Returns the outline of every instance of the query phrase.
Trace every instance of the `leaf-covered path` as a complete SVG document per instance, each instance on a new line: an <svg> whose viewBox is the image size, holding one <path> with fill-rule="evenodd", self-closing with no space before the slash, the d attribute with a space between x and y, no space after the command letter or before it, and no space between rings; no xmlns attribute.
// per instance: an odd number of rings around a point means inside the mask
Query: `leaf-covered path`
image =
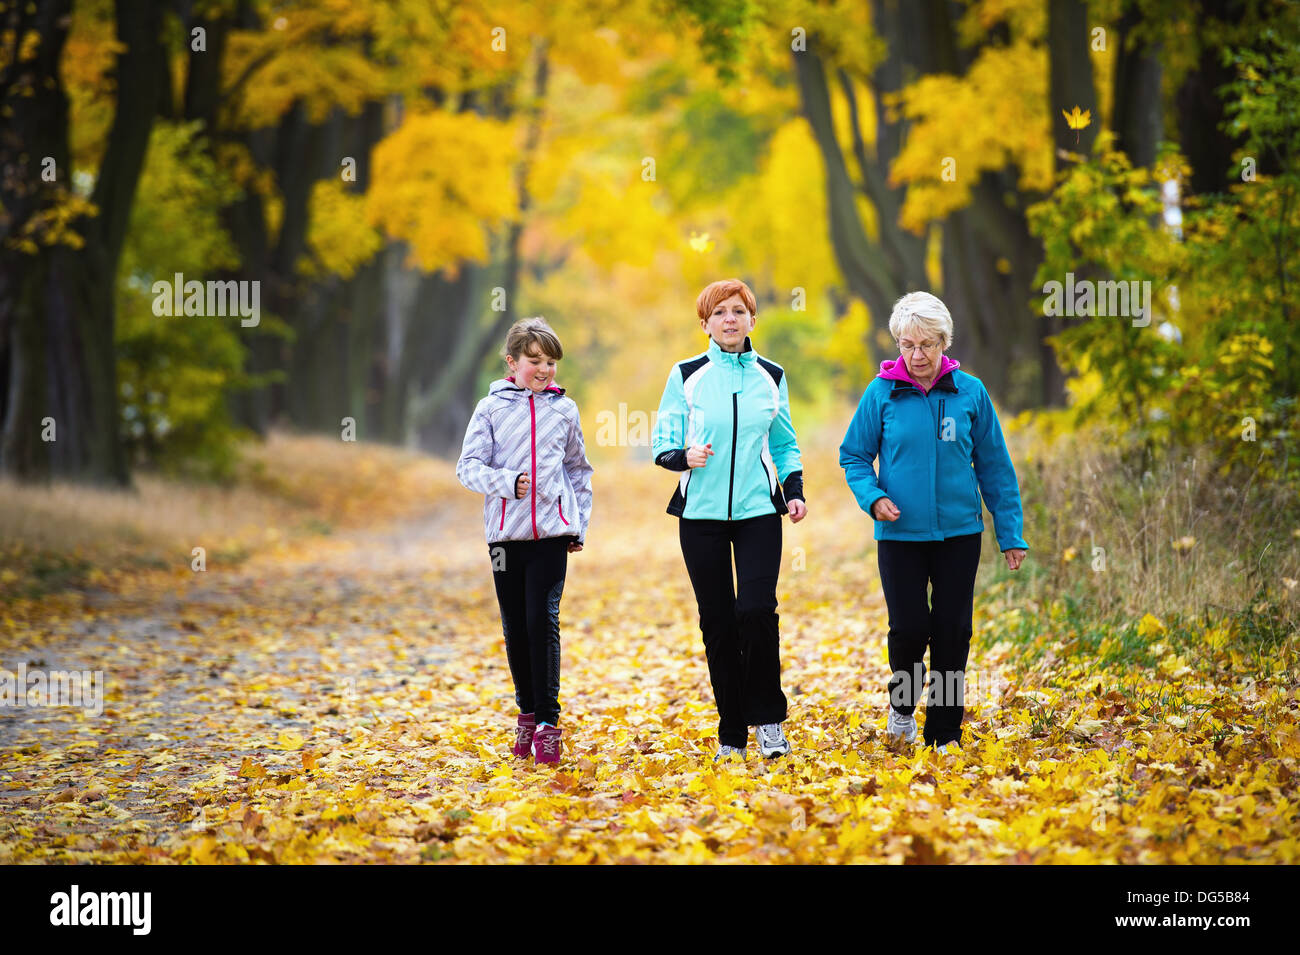
<svg viewBox="0 0 1300 955"><path fill-rule="evenodd" d="M893 752L884 745L885 618L868 523L842 485L832 449L810 452L810 517L786 528L779 610L792 757L714 765L716 719L692 597L666 504L672 481L649 466L597 466L595 516L586 551L573 556L561 611L565 748L559 768L540 769L509 754L514 706L476 495L442 497L440 510L385 527L319 538L202 574L141 576L135 590L49 604L3 623L0 661L8 668L103 670L109 687L102 717L56 708L0 710L0 862L427 861L921 861L1145 862L1296 861L1294 775L1300 747L1294 690L1264 686L1254 699L1173 666L1118 678L1075 661L1021 673L1014 644L998 638L1004 622L978 605L965 753Z"/></svg>

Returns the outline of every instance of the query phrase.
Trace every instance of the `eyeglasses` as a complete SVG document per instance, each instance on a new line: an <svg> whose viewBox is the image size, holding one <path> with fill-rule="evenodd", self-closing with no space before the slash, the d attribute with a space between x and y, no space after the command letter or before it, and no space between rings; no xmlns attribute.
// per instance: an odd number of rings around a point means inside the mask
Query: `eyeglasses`
<svg viewBox="0 0 1300 955"><path fill-rule="evenodd" d="M934 351L940 347L941 342L925 342L914 344L904 341L899 341L900 352L905 354L913 352L918 348L928 353Z"/></svg>

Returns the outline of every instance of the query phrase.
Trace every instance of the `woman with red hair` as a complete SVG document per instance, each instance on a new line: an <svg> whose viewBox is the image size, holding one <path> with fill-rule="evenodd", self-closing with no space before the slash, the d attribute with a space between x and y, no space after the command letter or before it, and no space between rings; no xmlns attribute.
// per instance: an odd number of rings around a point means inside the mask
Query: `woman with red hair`
<svg viewBox="0 0 1300 955"><path fill-rule="evenodd" d="M677 363L671 371L659 407L653 446L656 464L681 474L667 511L678 518L681 549L697 600L699 621L718 712L719 752L715 758L735 754L743 758L751 725L755 727L760 755L771 759L791 751L781 727L788 713L780 682L779 636L776 591L781 559L783 513L798 523L805 515L800 454L790 416L787 379L781 366L758 355L748 337L756 323L756 299L746 283L732 279L712 283L700 293L696 305L701 329L710 337L706 351ZM733 547L736 585L733 589Z"/></svg>

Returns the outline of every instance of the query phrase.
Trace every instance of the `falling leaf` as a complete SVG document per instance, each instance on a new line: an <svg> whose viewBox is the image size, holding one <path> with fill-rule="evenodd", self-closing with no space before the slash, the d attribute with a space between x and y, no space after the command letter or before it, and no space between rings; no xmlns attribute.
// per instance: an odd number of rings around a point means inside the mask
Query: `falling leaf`
<svg viewBox="0 0 1300 955"><path fill-rule="evenodd" d="M713 249L715 244L707 232L702 234L693 232L689 240L690 247L697 252L707 252Z"/></svg>
<svg viewBox="0 0 1300 955"><path fill-rule="evenodd" d="M1077 130L1081 130L1090 124L1090 110L1083 110L1077 105L1069 112L1062 110L1064 116L1070 129Z"/></svg>

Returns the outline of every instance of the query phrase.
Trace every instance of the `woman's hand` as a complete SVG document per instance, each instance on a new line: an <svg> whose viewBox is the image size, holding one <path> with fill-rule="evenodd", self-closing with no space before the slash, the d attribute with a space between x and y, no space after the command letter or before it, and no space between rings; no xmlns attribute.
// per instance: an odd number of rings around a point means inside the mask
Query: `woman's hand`
<svg viewBox="0 0 1300 955"><path fill-rule="evenodd" d="M796 523L803 519L807 512L806 504L802 500L794 499L788 502L788 511L792 523Z"/></svg>
<svg viewBox="0 0 1300 955"><path fill-rule="evenodd" d="M583 544L579 543L575 541L571 541L568 545L568 553L574 553L583 550Z"/></svg>
<svg viewBox="0 0 1300 955"><path fill-rule="evenodd" d="M686 457L688 466L692 468L704 466L707 462L708 457L716 453L711 450L711 441L703 446L693 446L688 449Z"/></svg>
<svg viewBox="0 0 1300 955"><path fill-rule="evenodd" d="M901 512L888 497L882 497L872 504L872 515L876 520L883 521L896 521L899 517Z"/></svg>
<svg viewBox="0 0 1300 955"><path fill-rule="evenodd" d="M517 499L522 498L527 495L530 484L530 479L529 475L521 473L517 478L515 495Z"/></svg>
<svg viewBox="0 0 1300 955"><path fill-rule="evenodd" d="M1027 553L1025 549L1017 548L1012 548L1003 552L1007 562L1009 569L1013 571L1017 570L1023 561Z"/></svg>

